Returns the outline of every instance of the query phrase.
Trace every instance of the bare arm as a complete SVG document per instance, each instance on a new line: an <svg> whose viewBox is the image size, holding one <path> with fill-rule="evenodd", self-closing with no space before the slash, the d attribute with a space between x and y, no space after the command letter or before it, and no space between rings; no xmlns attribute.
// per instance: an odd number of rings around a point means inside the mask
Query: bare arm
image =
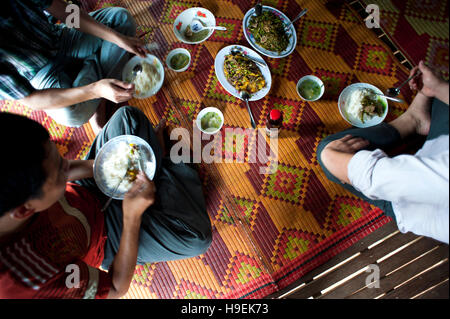
<svg viewBox="0 0 450 319"><path fill-rule="evenodd" d="M149 52L139 38L125 36L106 26L98 22L83 10L80 9L80 31L97 37L115 44L131 53L144 57ZM70 12L66 12L67 3L61 0L54 0L51 6L47 10L50 14L61 21L65 21Z"/></svg>
<svg viewBox="0 0 450 319"><path fill-rule="evenodd" d="M77 104L86 101L98 98L104 98L117 103L124 102L132 98L134 90L134 85L114 79L104 79L88 85L80 87L63 89L57 88L52 88L35 91L26 97L18 101L28 107L36 110L53 109L61 108Z"/></svg>
<svg viewBox="0 0 450 319"><path fill-rule="evenodd" d="M92 178L93 176L93 168L94 160L70 160L69 162L70 166L68 180L70 181L74 181L83 179Z"/></svg>
<svg viewBox="0 0 450 319"><path fill-rule="evenodd" d="M124 295L128 291L134 272L137 260L139 235L142 215L147 208L154 203L155 187L153 183L147 177L140 173L132 188L126 195L123 202L123 228L118 251L114 259L109 271L112 275L112 287L107 298L118 298Z"/></svg>

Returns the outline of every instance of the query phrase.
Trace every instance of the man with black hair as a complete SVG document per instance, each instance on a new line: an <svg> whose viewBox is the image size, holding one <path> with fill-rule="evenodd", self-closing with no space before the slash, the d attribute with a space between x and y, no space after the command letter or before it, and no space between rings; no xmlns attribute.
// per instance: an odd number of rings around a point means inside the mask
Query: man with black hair
<svg viewBox="0 0 450 319"><path fill-rule="evenodd" d="M186 258L205 253L211 242L211 226L203 196L202 187L196 171L182 163L176 164L164 157L162 139L163 124L154 130L145 115L137 109L129 106L120 108L106 125L94 142L86 160L67 160L62 157L46 131L40 124L22 116L0 112L0 136L9 136L0 143L4 153L0 158L1 177L0 190L0 298L116 298L125 294L129 287L136 263L140 264ZM148 141L154 152L157 165L155 178L152 182L141 172L122 202L114 199L103 214L99 208L109 199L100 192L93 179L93 160L104 143L118 135L136 135Z"/></svg>
<svg viewBox="0 0 450 319"><path fill-rule="evenodd" d="M79 26L66 26L66 20L71 21L71 10L67 10L68 3L61 0L7 0L2 2L0 13L0 99L20 100L21 103L33 109L44 110L58 123L67 126L79 127L89 121L96 132L105 124L106 104L119 103L130 100L134 92L134 85L120 81L123 67L132 54L144 57L148 51L140 39L135 37L136 25L131 15L126 9L118 7L103 8L88 14L79 8ZM56 24L50 21L58 19L62 24Z"/></svg>

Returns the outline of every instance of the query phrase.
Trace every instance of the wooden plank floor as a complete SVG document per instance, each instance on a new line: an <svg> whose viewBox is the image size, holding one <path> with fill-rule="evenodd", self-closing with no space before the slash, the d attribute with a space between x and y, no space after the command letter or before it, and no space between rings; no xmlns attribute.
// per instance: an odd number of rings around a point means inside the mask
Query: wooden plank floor
<svg viewBox="0 0 450 319"><path fill-rule="evenodd" d="M449 299L449 246L432 239L410 233L404 234L400 233L395 223L391 222L372 233L325 264L319 267L305 276L300 280L279 292L273 294L268 298L302 299L306 298L323 299L371 299L375 298L402 299L419 298L421 299Z"/></svg>

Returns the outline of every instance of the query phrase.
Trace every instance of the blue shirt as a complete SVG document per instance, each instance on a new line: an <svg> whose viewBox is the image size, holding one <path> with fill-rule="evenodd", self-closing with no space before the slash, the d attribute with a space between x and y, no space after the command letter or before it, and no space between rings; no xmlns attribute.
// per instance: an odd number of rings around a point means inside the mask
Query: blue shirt
<svg viewBox="0 0 450 319"><path fill-rule="evenodd" d="M0 9L0 99L20 99L25 97L32 93L35 89L31 86L30 81L42 67L46 65L49 61L55 58L59 49L59 42L60 28L49 21L49 15L44 11L52 4L53 0L4 0Z"/></svg>

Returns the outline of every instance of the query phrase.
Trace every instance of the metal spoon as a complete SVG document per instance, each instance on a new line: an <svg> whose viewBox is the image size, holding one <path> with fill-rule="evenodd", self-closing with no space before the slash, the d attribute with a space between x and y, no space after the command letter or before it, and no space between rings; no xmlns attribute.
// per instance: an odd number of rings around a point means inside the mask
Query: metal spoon
<svg viewBox="0 0 450 319"><path fill-rule="evenodd" d="M190 25L192 32L197 33L203 30L207 29L211 29L225 31L227 30L227 28L222 26L203 26L201 22L199 20L195 19L193 19Z"/></svg>
<svg viewBox="0 0 450 319"><path fill-rule="evenodd" d="M285 30L289 30L289 29L293 23L294 23L303 16L307 13L308 9L304 8L306 9L303 10L285 27Z"/></svg>
<svg viewBox="0 0 450 319"><path fill-rule="evenodd" d="M139 63L135 65L132 71L132 78L133 80L131 81L134 81L138 75L139 74L142 72L142 65Z"/></svg>
<svg viewBox="0 0 450 319"><path fill-rule="evenodd" d="M263 10L261 3L257 3L255 7L255 12L256 16L258 16L262 14L262 8Z"/></svg>
<svg viewBox="0 0 450 319"><path fill-rule="evenodd" d="M400 93L400 88L402 87L411 80L421 74L421 73L420 69L417 73L410 77L397 87L393 88L389 88L386 92L387 95L393 97L398 96Z"/></svg>
<svg viewBox="0 0 450 319"><path fill-rule="evenodd" d="M401 99L393 97L388 96L381 93L374 92L375 94L383 97L389 100L391 100L398 103L403 103L405 102Z"/></svg>
<svg viewBox="0 0 450 319"><path fill-rule="evenodd" d="M257 128L250 108L248 101L250 98L250 97L249 93L245 91L241 91L240 93L241 97L246 103L247 108L249 113L250 119L251 124L253 129Z"/></svg>
<svg viewBox="0 0 450 319"><path fill-rule="evenodd" d="M230 52L233 56L240 54L244 55L245 57L254 62L258 65L262 67L267 67L265 61L261 61L252 57L243 53L245 52L239 47L233 47Z"/></svg>

